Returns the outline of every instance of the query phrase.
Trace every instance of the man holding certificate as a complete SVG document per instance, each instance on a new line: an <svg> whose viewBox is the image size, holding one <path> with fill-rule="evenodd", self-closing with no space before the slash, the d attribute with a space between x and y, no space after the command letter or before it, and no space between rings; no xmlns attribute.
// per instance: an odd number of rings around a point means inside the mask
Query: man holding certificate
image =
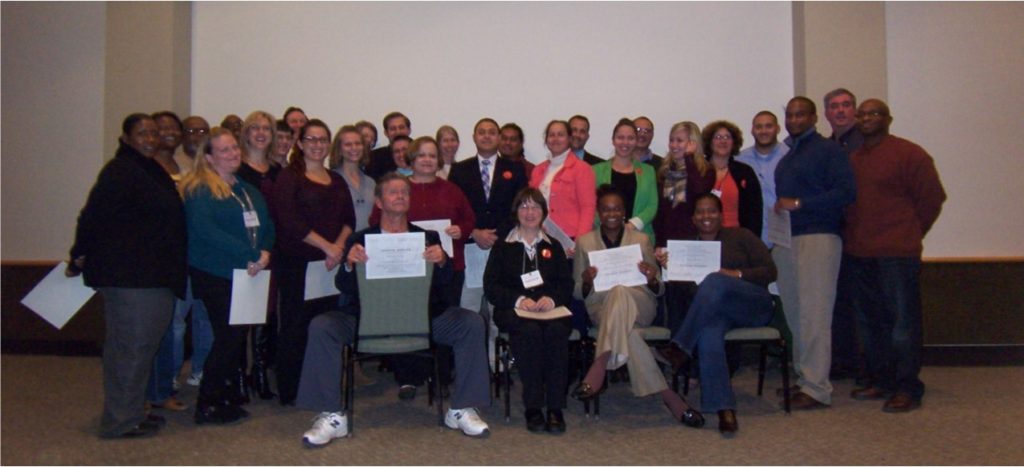
<svg viewBox="0 0 1024 467"><path fill-rule="evenodd" d="M639 329L650 325L655 318L657 306L656 299L664 289L649 237L638 230L625 228L626 212L622 195L612 186L607 184L600 187L597 194L597 211L601 227L578 238L574 261L575 297L584 301L591 319L598 327L596 356L584 379L573 391L573 397L580 400L590 400L604 390L605 370L618 368L627 363L633 394L639 397L658 393L675 419L696 429L704 425L704 420L700 413L693 409L676 393L670 389Z"/></svg>
<svg viewBox="0 0 1024 467"><path fill-rule="evenodd" d="M698 230L698 239L702 242L720 242L720 269L703 278L682 324L675 332L670 345L657 349L672 365L675 371L688 364L695 352L699 355L701 395L701 407L704 412L714 410L718 412L720 432L726 436L733 436L738 428L735 415L736 402L730 383L725 348L725 333L734 328L766 325L771 319L774 311L773 300L766 286L776 279L777 272L769 251L756 235L744 228L722 228L722 204L717 196L709 193L696 197L693 221ZM669 251L660 251L657 256L662 265L668 267L671 260Z"/></svg>
<svg viewBox="0 0 1024 467"><path fill-rule="evenodd" d="M445 285L452 277L452 263L442 248L437 232L424 230L410 223L407 218L411 188L409 180L395 173L388 173L381 178L375 188L375 202L382 212L380 224L353 234L347 241L344 267L340 268L335 281L343 297L342 310L329 312L316 316L311 323L296 403L299 407L319 412L312 428L304 433L303 442L308 446L319 447L348 434L347 416L342 412L341 378L342 372L342 348L353 341L357 327L357 317L360 311L358 287L354 264L367 263L367 275L378 274L399 276L408 272L398 264L386 260L383 270L372 262L382 260L372 244L376 242L388 242L416 232L424 236L426 246L420 257L436 267L432 278L429 310L432 321L432 338L435 342L453 347L456 369L455 385L445 423L449 428L461 430L466 436L483 437L489 435L489 427L477 414L475 407L490 405L489 371L484 344L484 319L477 313L446 303ZM399 240L391 250L402 250ZM422 271L424 262L412 263Z"/></svg>

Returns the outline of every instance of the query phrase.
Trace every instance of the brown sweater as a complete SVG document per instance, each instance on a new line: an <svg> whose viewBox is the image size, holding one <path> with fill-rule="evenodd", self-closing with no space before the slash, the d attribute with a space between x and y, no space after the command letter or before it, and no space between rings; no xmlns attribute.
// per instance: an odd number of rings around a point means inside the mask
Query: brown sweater
<svg viewBox="0 0 1024 467"><path fill-rule="evenodd" d="M923 249L922 240L937 219L946 196L932 159L920 146L901 138L889 135L873 148L862 147L851 155L851 164L856 179L857 199L846 210L846 222L844 230L844 252L857 257L920 257Z"/></svg>

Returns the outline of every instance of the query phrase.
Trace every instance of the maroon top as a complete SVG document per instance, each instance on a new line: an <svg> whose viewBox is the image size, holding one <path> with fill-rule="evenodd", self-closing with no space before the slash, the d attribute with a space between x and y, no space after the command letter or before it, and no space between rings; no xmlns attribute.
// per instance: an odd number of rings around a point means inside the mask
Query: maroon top
<svg viewBox="0 0 1024 467"><path fill-rule="evenodd" d="M464 245L475 225L475 214L468 200L462 192L456 185L438 177L434 182L426 183L411 183L410 206L407 216L410 222L429 220L449 219L453 225L458 225L461 230L460 239L453 239L453 247L454 251L453 266L455 271L463 271L465 267L464 252ZM368 220L371 227L379 225L382 211L375 205Z"/></svg>
<svg viewBox="0 0 1024 467"><path fill-rule="evenodd" d="M325 259L325 254L319 249L302 241L312 230L332 243L336 240L344 226L355 227L355 216L352 202L348 187L343 178L335 172L328 171L331 181L330 185L322 185L291 169L282 169L274 185L272 205L280 254L290 257L296 257L308 261L315 261Z"/></svg>
<svg viewBox="0 0 1024 467"><path fill-rule="evenodd" d="M712 189L715 183L715 170L709 166L706 174L701 176L691 156L686 156L687 183L686 188L686 201L679 204L673 208L672 202L663 195L663 180L658 180L658 211L652 222L652 227L655 233L656 247L665 247L667 240L689 240L698 234L692 219L695 207L694 202L697 196L707 193ZM669 163L667 159L664 163Z"/></svg>

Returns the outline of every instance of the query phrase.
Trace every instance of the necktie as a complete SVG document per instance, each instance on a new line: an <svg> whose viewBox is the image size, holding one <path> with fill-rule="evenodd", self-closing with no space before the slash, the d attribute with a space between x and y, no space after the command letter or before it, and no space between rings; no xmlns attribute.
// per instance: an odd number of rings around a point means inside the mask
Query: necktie
<svg viewBox="0 0 1024 467"><path fill-rule="evenodd" d="M482 165L481 170L481 179L482 185L485 195L485 200L489 201L490 183L490 173L489 166L491 161L487 159L483 159L481 162Z"/></svg>

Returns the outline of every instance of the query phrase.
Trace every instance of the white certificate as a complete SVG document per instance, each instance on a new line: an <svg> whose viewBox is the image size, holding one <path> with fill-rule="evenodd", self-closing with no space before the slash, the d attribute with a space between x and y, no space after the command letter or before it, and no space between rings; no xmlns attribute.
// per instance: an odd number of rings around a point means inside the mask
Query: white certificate
<svg viewBox="0 0 1024 467"><path fill-rule="evenodd" d="M667 245L668 255L668 267L666 273L666 281L692 281L700 284L706 276L721 269L721 241L682 241L668 240Z"/></svg>
<svg viewBox="0 0 1024 467"><path fill-rule="evenodd" d="M560 243L568 256L568 250L575 248L575 242L555 223L549 217L544 220L543 227L548 235L552 237Z"/></svg>
<svg viewBox="0 0 1024 467"><path fill-rule="evenodd" d="M483 277L487 262L489 257L490 249L485 250L480 248L476 243L466 243L464 246L464 254L466 266L465 273L465 288L483 288Z"/></svg>
<svg viewBox="0 0 1024 467"><path fill-rule="evenodd" d="M425 232L411 232L410 233L370 234L365 236L365 249L368 260L366 264L366 279L384 279L410 277L421 277L426 275L426 262L423 256L425 248Z"/></svg>
<svg viewBox="0 0 1024 467"><path fill-rule="evenodd" d="M444 231L451 225L451 221L448 219L439 219L437 220L429 220L410 222L413 224L425 230L430 230L435 231L439 234L442 247L449 257L450 258L454 256L453 238Z"/></svg>
<svg viewBox="0 0 1024 467"><path fill-rule="evenodd" d="M250 277L245 269L233 269L233 275L229 321L229 325L249 325L266 323L266 315L268 303L270 275L270 271L265 269Z"/></svg>
<svg viewBox="0 0 1024 467"><path fill-rule="evenodd" d="M609 290L616 285L633 286L647 284L647 279L640 271L638 265L643 259L639 243L626 246L609 249L592 251L587 254L591 265L597 268L597 274L594 280L594 291L599 292Z"/></svg>
<svg viewBox="0 0 1024 467"><path fill-rule="evenodd" d="M335 285L334 279L337 272L337 267L344 267L337 265L335 269L328 271L326 268L326 260L308 262L306 270L304 300L313 300L327 296L340 294Z"/></svg>
<svg viewBox="0 0 1024 467"><path fill-rule="evenodd" d="M68 262L61 262L53 269L22 299L21 303L30 309L59 330L64 326L95 293L93 289L85 286L82 275L68 278L63 274Z"/></svg>
<svg viewBox="0 0 1024 467"><path fill-rule="evenodd" d="M773 244L782 246L787 248L791 248L791 220L789 211L785 210L778 213L773 209L769 211L767 222L767 240Z"/></svg>

